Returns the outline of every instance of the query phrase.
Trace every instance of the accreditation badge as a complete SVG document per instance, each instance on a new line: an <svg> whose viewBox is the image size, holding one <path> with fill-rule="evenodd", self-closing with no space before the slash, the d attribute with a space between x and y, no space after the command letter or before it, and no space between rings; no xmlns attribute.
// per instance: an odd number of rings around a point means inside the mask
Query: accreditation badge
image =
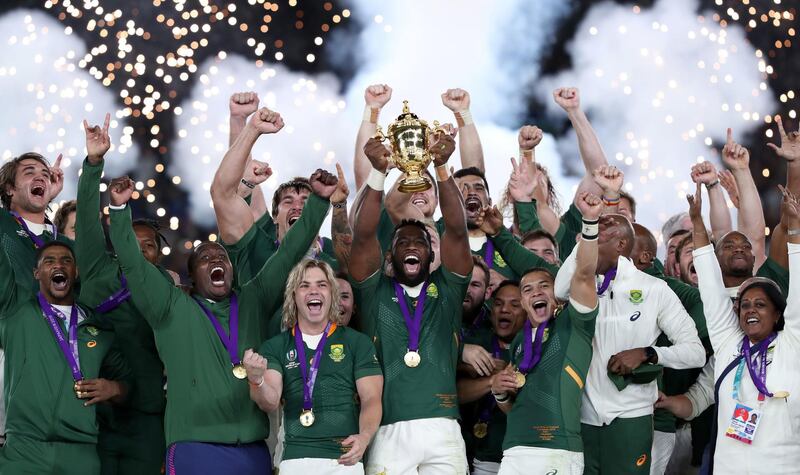
<svg viewBox="0 0 800 475"><path fill-rule="evenodd" d="M762 414L760 409L752 408L737 402L733 413L730 424L725 433L726 436L750 445L753 441L757 427L761 422Z"/></svg>

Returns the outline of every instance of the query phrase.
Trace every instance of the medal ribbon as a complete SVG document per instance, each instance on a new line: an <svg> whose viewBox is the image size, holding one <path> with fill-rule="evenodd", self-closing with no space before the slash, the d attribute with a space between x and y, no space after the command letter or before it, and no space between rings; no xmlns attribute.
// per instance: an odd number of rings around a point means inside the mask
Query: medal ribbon
<svg viewBox="0 0 800 475"><path fill-rule="evenodd" d="M229 354L232 367L241 363L241 359L238 355L238 300L236 294L232 292L230 302L229 320L230 336L226 335L219 321L216 317L197 297L193 297L203 311L214 327L219 338Z"/></svg>
<svg viewBox="0 0 800 475"><path fill-rule="evenodd" d="M526 374L532 370L537 365L541 358L542 353L543 339L544 332L550 321L549 319L541 324L536 328L536 335L532 343L532 325L529 320L526 320L524 328L524 352L523 359L519 367L519 371Z"/></svg>
<svg viewBox="0 0 800 475"><path fill-rule="evenodd" d="M607 271L604 275L603 281L598 287L597 291L597 295L601 295L607 290L610 285L612 280L616 277L617 269L613 268Z"/></svg>
<svg viewBox="0 0 800 475"><path fill-rule="evenodd" d="M759 393L759 400L763 400L766 397L773 397L773 393L767 391L766 382L767 350L770 344L777 337L777 333L772 332L766 339L751 347L747 336L743 337L742 350L743 359L739 364L735 378L734 385L734 398L738 400L739 388L741 384L741 378L743 371L743 366L746 365L749 373L754 384ZM753 355L757 358L760 358L760 364L757 369L752 357Z"/></svg>
<svg viewBox="0 0 800 475"><path fill-rule="evenodd" d="M492 412L496 405L496 401L491 392L484 397L481 406L481 411L479 417L479 422L488 423ZM492 335L492 354L495 359L501 359L501 349L497 335Z"/></svg>
<svg viewBox="0 0 800 475"><path fill-rule="evenodd" d="M43 239L32 232L27 225L24 219L16 212L10 210L9 214L10 213L25 232L34 245L35 248L38 249L44 246L45 242ZM51 228L52 232L53 240L57 239L57 230L55 226L47 219L45 219L45 224L49 224Z"/></svg>
<svg viewBox="0 0 800 475"><path fill-rule="evenodd" d="M485 247L484 257L484 261L489 269L493 268L494 261L493 256L494 258L494 246L491 240L490 240L487 235L487 239Z"/></svg>
<svg viewBox="0 0 800 475"><path fill-rule="evenodd" d="M84 379L80 369L77 337L78 315L77 305L73 304L67 324L69 340L65 337L60 324L58 321L60 312L56 309L45 299L40 291L37 296L40 306L55 338L72 372L74 382Z"/></svg>
<svg viewBox="0 0 800 475"><path fill-rule="evenodd" d="M121 288L112 294L105 300L94 308L95 312L101 313L105 314L113 310L126 301L131 297L131 293L127 286L127 281L123 273L120 276Z"/></svg>
<svg viewBox="0 0 800 475"><path fill-rule="evenodd" d="M321 355L324 350L329 331L333 323L329 322L326 327L315 351L313 359L309 369L305 353L305 345L302 338L302 334L299 325L295 325L294 330L295 344L297 349L303 383L303 409L306 411L311 410L313 406L313 392L319 368Z"/></svg>
<svg viewBox="0 0 800 475"><path fill-rule="evenodd" d="M408 346L408 351L417 351L419 347L419 339L424 306L427 294L428 281L424 282L421 289L414 312L413 319L408 307L404 291L401 285L395 280L393 280L394 287L400 308L404 318L409 335Z"/></svg>

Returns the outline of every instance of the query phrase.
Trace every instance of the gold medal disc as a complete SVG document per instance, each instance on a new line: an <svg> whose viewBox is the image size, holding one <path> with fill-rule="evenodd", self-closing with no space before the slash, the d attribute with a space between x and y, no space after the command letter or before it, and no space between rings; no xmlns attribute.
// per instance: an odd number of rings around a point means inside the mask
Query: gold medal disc
<svg viewBox="0 0 800 475"><path fill-rule="evenodd" d="M526 381L526 375L520 371L516 371L514 374L516 380L516 384L517 388L520 388L525 385Z"/></svg>
<svg viewBox="0 0 800 475"><path fill-rule="evenodd" d="M79 384L78 386L79 381L76 381L73 387L73 390L76 396L76 398L81 399L82 399L82 393L79 388Z"/></svg>
<svg viewBox="0 0 800 475"><path fill-rule="evenodd" d="M419 365L421 361L421 357L417 351L408 350L404 357L404 363L409 367L413 368Z"/></svg>
<svg viewBox="0 0 800 475"><path fill-rule="evenodd" d="M245 368L242 364L237 364L232 367L232 372L234 376L238 379L243 379L247 378L247 372Z"/></svg>
<svg viewBox="0 0 800 475"><path fill-rule="evenodd" d="M309 427L313 424L315 420L315 416L313 414L312 410L303 410L299 418L301 425L305 427Z"/></svg>
<svg viewBox="0 0 800 475"><path fill-rule="evenodd" d="M774 399L775 398L788 398L789 394L789 392L785 391L778 391L773 394Z"/></svg>
<svg viewBox="0 0 800 475"><path fill-rule="evenodd" d="M488 433L488 423L481 421L474 425L473 429L473 433L476 438L482 439L486 437Z"/></svg>

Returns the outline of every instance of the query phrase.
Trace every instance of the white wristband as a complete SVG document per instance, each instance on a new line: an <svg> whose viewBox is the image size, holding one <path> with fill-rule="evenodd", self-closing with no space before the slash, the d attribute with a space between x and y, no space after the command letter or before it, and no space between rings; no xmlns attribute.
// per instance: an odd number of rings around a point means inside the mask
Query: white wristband
<svg viewBox="0 0 800 475"><path fill-rule="evenodd" d="M127 203L120 205L114 205L110 203L109 204L108 206L110 210L122 210L126 208L127 204Z"/></svg>
<svg viewBox="0 0 800 475"><path fill-rule="evenodd" d="M599 233L599 221L588 222L584 219L582 222L582 238L585 240L593 240L597 238Z"/></svg>
<svg viewBox="0 0 800 475"><path fill-rule="evenodd" d="M384 183L387 175L383 173L373 168L372 168L367 178L366 182L369 187L376 191L383 192L384 190Z"/></svg>
<svg viewBox="0 0 800 475"><path fill-rule="evenodd" d="M377 124L380 111L380 109L371 107L369 105L365 105L362 118L363 122L368 122L373 124Z"/></svg>
<svg viewBox="0 0 800 475"><path fill-rule="evenodd" d="M454 113L458 126L461 127L471 124L473 124L473 120L471 114L472 113L468 110L458 111L454 112Z"/></svg>

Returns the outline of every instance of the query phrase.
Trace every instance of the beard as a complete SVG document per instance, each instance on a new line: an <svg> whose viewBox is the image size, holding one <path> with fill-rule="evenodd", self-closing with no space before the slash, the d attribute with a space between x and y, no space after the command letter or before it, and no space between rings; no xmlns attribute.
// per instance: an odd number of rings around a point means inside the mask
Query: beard
<svg viewBox="0 0 800 475"><path fill-rule="evenodd" d="M410 277L406 274L403 266L403 262L399 260L399 258L393 255L391 259L391 266L396 280L402 284L413 287L420 284L427 279L430 273L430 265L432 261L431 256L429 256L426 262L420 262L420 271L415 277Z"/></svg>

